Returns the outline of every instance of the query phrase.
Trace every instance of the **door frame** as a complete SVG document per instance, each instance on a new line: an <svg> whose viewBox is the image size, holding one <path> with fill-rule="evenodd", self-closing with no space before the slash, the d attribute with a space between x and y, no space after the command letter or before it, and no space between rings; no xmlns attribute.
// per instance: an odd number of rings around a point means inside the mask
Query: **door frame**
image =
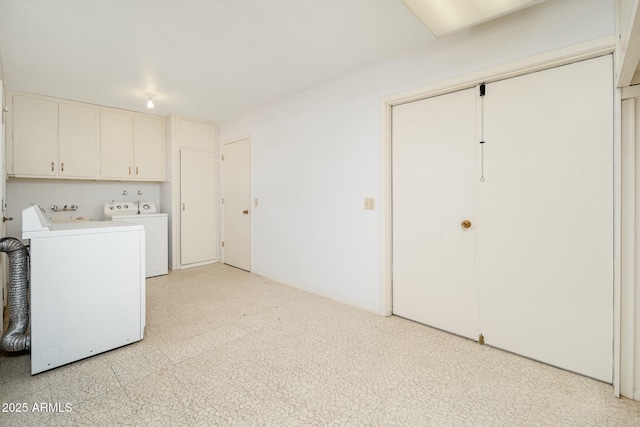
<svg viewBox="0 0 640 427"><path fill-rule="evenodd" d="M607 36L602 38L508 63L459 77L384 97L380 102L380 204L381 208L379 237L380 243L379 293L380 297L379 315L392 316L392 173L391 158L392 128L391 124L393 106L449 93L473 87L482 83L489 83L556 67L613 53L615 49L615 36ZM614 99L614 236L614 302L613 378L614 394L619 398L620 388L620 243L621 200L620 179L621 150L620 125L620 89L614 90L614 82L611 82Z"/></svg>
<svg viewBox="0 0 640 427"><path fill-rule="evenodd" d="M5 122L8 116L7 112L5 109L7 92L3 80L0 80L0 178L2 181L0 184L0 213L2 217L6 216L6 180L6 129ZM4 308L8 302L7 275L7 267L8 258L6 254L2 253L0 260L0 336L4 334ZM3 220L0 227L0 237L6 237L6 222Z"/></svg>
<svg viewBox="0 0 640 427"><path fill-rule="evenodd" d="M622 200L621 221L622 239L619 246L621 250L621 331L620 335L621 349L620 357L621 363L620 371L621 375L620 392L625 396L636 400L640 400L639 384L638 379L640 375L637 371L640 364L640 354L638 350L638 335L640 324L636 314L640 308L637 301L639 278L638 272L640 267L638 262L640 229L637 220L639 214L638 205L640 198L640 190L638 169L640 165L640 153L638 145L640 130L640 123L637 119L639 113L637 104L640 99L640 86L630 86L621 89L620 98L620 130L623 152L621 178Z"/></svg>
<svg viewBox="0 0 640 427"><path fill-rule="evenodd" d="M250 219L250 272L253 272L253 267L254 263L253 256L253 235L254 227L253 221L255 209L256 209L253 189L254 177L252 166L253 164L253 143L252 134L236 137L223 141L222 143L221 150L221 162L219 186L220 191L222 194L220 200L220 246L219 250L221 255L220 259L224 264L224 249L222 245L225 239L224 232L225 228L224 219L224 203L222 202L225 196L224 191L224 149L225 145L245 140L249 140L250 148L250 202L251 200L250 209L251 214Z"/></svg>

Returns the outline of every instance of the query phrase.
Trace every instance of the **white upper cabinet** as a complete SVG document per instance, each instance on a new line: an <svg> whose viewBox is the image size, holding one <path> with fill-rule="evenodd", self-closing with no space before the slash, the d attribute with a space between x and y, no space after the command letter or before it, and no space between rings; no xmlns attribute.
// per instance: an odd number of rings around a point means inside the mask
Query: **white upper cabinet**
<svg viewBox="0 0 640 427"><path fill-rule="evenodd" d="M58 111L59 117L58 145L59 175L65 177L88 178L96 178L98 174L98 113L96 108L80 105L60 103Z"/></svg>
<svg viewBox="0 0 640 427"><path fill-rule="evenodd" d="M163 119L154 117L136 115L134 121L134 145L135 179L154 180L163 180L165 167L164 156L165 146L164 141L165 129Z"/></svg>
<svg viewBox="0 0 640 427"><path fill-rule="evenodd" d="M101 167L100 176L103 178L112 178L129 179L134 178L134 115L124 112L117 112L110 110L102 110L100 114L101 118L100 140L101 138L100 161Z"/></svg>
<svg viewBox="0 0 640 427"><path fill-rule="evenodd" d="M160 181L164 179L164 149L164 119L157 117L106 109L101 111L101 178L114 179L127 179L153 181Z"/></svg>
<svg viewBox="0 0 640 427"><path fill-rule="evenodd" d="M209 123L182 118L178 119L178 133L181 146L205 150L216 150L216 127Z"/></svg>
<svg viewBox="0 0 640 427"><path fill-rule="evenodd" d="M54 101L27 96L13 95L13 173L17 176L56 176L58 172L58 103Z"/></svg>
<svg viewBox="0 0 640 427"><path fill-rule="evenodd" d="M27 177L37 177L80 178L97 179L98 147L98 121L97 108L80 104L60 102L54 99L16 94L13 98L13 137L12 141L13 157L12 173L16 176Z"/></svg>
<svg viewBox="0 0 640 427"><path fill-rule="evenodd" d="M30 94L16 93L12 95L13 104L7 135L11 135L7 148L7 171L10 176L40 178L94 179L119 180L161 181L165 179L165 118L145 114L100 107L94 105Z"/></svg>

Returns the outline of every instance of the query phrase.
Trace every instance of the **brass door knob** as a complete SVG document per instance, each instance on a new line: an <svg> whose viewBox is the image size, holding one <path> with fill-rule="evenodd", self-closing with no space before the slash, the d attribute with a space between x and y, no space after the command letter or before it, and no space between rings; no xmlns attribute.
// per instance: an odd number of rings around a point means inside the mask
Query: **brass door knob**
<svg viewBox="0 0 640 427"><path fill-rule="evenodd" d="M461 226L463 229L467 229L471 227L472 223L470 221L466 220L465 220L461 222Z"/></svg>
<svg viewBox="0 0 640 427"><path fill-rule="evenodd" d="M247 210L243 210L242 213L246 215L250 212Z"/></svg>

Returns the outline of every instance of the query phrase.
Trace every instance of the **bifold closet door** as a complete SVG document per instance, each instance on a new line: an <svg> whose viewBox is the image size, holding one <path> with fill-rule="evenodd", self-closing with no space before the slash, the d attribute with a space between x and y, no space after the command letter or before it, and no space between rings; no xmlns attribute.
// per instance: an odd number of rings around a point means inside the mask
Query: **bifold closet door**
<svg viewBox="0 0 640 427"><path fill-rule="evenodd" d="M478 184L479 321L480 331L488 344L607 382L612 382L613 304L613 101L612 62L611 55L489 84L484 99L484 182Z"/></svg>
<svg viewBox="0 0 640 427"><path fill-rule="evenodd" d="M474 222L476 121L476 89L469 89L393 107L392 113L393 285L393 313L413 320L467 337L477 339L477 292L475 264L475 226ZM469 228L462 228L461 223L466 220L472 224Z"/></svg>

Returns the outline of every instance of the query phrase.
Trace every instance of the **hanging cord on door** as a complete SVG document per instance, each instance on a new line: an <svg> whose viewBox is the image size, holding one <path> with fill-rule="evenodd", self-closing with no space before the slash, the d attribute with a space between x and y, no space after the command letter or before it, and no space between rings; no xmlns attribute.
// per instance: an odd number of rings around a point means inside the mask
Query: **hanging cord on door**
<svg viewBox="0 0 640 427"><path fill-rule="evenodd" d="M485 83L482 83L479 88L480 90L480 140L480 173L481 177L480 178L480 182L485 182L484 173L484 142L485 144L484 137L484 99L486 88Z"/></svg>

